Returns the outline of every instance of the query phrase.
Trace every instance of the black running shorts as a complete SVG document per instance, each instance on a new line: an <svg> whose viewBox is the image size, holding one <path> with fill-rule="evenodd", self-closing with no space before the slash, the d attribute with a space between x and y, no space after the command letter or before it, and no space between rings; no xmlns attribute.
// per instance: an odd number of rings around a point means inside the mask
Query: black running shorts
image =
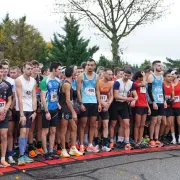
<svg viewBox="0 0 180 180"><path fill-rule="evenodd" d="M95 103L88 103L86 104L82 104L85 106L86 110L87 111L82 112L81 110L80 112L80 117L89 117L98 116L98 105Z"/></svg>
<svg viewBox="0 0 180 180"><path fill-rule="evenodd" d="M136 106L135 110L136 112L136 114L143 115L147 115L148 113L148 107L144 107Z"/></svg>
<svg viewBox="0 0 180 180"><path fill-rule="evenodd" d="M158 116L164 116L164 104L157 104L158 106L158 110L154 110L153 108L153 104L150 104L151 114L151 116L155 116L153 117Z"/></svg>
<svg viewBox="0 0 180 180"><path fill-rule="evenodd" d="M23 126L20 122L20 128L30 128L32 121L33 120L29 117L31 116L33 112L25 111L24 110L24 115L26 118L26 124L24 125ZM18 123L20 120L20 113L21 112L17 111L16 110L18 118Z"/></svg>
<svg viewBox="0 0 180 180"><path fill-rule="evenodd" d="M180 108L173 108L173 116L177 116L175 117L180 116Z"/></svg>
<svg viewBox="0 0 180 180"><path fill-rule="evenodd" d="M166 107L168 108L164 108L164 116L168 117L173 116L173 111L171 107Z"/></svg>

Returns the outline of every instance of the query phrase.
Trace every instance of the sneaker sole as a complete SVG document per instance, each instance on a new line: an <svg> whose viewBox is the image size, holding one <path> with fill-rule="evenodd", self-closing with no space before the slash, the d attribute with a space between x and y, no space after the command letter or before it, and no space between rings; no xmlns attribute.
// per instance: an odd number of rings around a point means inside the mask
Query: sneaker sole
<svg viewBox="0 0 180 180"><path fill-rule="evenodd" d="M27 164L24 162L22 163L19 164L18 162L18 166L25 166Z"/></svg>

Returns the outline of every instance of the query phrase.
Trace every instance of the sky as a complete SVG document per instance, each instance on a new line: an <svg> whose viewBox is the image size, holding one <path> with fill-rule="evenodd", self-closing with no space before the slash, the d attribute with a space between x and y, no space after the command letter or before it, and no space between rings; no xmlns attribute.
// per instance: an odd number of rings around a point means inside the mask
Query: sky
<svg viewBox="0 0 180 180"><path fill-rule="evenodd" d="M180 20L179 22L180 12L179 8L180 6L180 0L170 0L174 1L174 5L170 9L171 13L165 18L159 20L152 24L144 27L138 27L131 35L126 38L120 43L120 47L124 48L124 52L122 57L124 61L127 61L132 64L140 64L146 59L151 61L156 60L160 60L165 61L166 57L174 59L180 59ZM0 20L4 17L7 12L9 13L11 18L18 18L24 15L28 16L27 17L27 22L32 25L33 25L39 30L46 41L50 41L53 37L53 33L56 32L62 33L63 21L63 15L57 15L53 13L53 4L54 0L15 0L7 0L0 3ZM98 37L93 34L98 31L82 25L82 35L86 38L90 38L90 46L97 45L101 48L94 56L94 60L98 60L101 54L108 58L111 58L111 52L110 41L105 38Z"/></svg>

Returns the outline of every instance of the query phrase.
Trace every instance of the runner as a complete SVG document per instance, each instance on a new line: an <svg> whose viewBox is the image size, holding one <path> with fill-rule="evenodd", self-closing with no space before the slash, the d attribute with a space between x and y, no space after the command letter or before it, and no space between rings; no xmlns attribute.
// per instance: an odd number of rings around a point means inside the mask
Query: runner
<svg viewBox="0 0 180 180"><path fill-rule="evenodd" d="M114 74L114 79L113 80L115 81L123 77L123 70L121 68L117 67L116 69L115 67Z"/></svg>
<svg viewBox="0 0 180 180"><path fill-rule="evenodd" d="M154 69L154 73L148 77L148 91L149 97L152 103L150 105L151 111L151 115L150 134L150 141L149 143L151 147L156 147L156 146L160 147L163 146L163 143L162 143L158 140L159 138L160 125L162 120L162 118L164 115L164 108L167 108L167 105L165 99L163 88L163 78L161 74L162 70L161 66L161 61L154 61L152 64Z"/></svg>
<svg viewBox="0 0 180 180"><path fill-rule="evenodd" d="M110 120L111 120L110 124L110 128L114 129L115 128L118 117L119 116L121 116L122 120L120 124L124 128L125 140L124 139L119 133L118 135L118 147L124 147L125 149L126 150L131 149L131 146L129 142L130 130L130 119L128 103L131 103L131 106L135 106L136 100L138 99L137 94L134 88L133 83L130 79L129 81L129 79L131 75L131 70L127 68L125 68L123 74L123 78L116 81L115 81L113 89L114 89L114 102L111 108ZM110 141L112 142L114 137L114 133L110 134ZM133 96L134 97L128 97L129 93L130 92L131 92ZM123 142L124 140L124 144Z"/></svg>
<svg viewBox="0 0 180 180"><path fill-rule="evenodd" d="M55 141L56 127L58 123L58 111L59 107L58 100L59 93L58 95L60 84L60 80L57 78L61 72L61 64L56 62L52 62L50 66L50 74L42 80L40 84L41 96L41 101L43 106L42 109L43 109L42 116L42 144L44 152L44 159L49 160L55 159L59 158L59 156L55 154L54 155L53 149ZM47 136L49 132L49 152L47 149Z"/></svg>
<svg viewBox="0 0 180 180"><path fill-rule="evenodd" d="M112 79L112 74L113 74L111 70L109 69L104 69L104 75L102 81L100 78L99 82L99 86L97 87L98 89L99 87L102 110L99 114L100 118L101 116L103 127L103 143L102 150L107 152L111 151L111 148L108 148L108 131L109 117L109 113L108 111L111 104L113 100L113 96Z"/></svg>
<svg viewBox="0 0 180 180"><path fill-rule="evenodd" d="M4 80L3 79L3 74L4 72L3 67L4 66L0 65L0 126L1 144L1 166L4 167L9 167L10 165L5 161L5 157L7 148L7 142L8 124L8 120L7 113L9 109L12 102L12 89L10 83Z"/></svg>
<svg viewBox="0 0 180 180"><path fill-rule="evenodd" d="M25 153L27 143L29 134L29 129L36 116L37 103L36 96L36 82L31 76L33 68L31 63L29 62L28 62L23 65L23 75L22 75L15 80L16 92L16 110L19 116L20 129L19 144L20 155L18 159L18 165L25 165L26 163L30 163L34 161L34 160L29 158Z"/></svg>
<svg viewBox="0 0 180 180"><path fill-rule="evenodd" d="M72 81L73 71L74 71L72 67L68 67L67 69L66 67L65 74L66 78L64 83L62 84L60 94L60 104L62 108L62 119L60 123L61 124L60 127L61 127L60 132L61 142L62 148L61 157L66 158L71 156L69 155L76 156L80 156L84 154L80 152L76 149L76 148L77 126L75 121L77 121L77 115L73 107L73 90L71 85ZM65 138L68 126L68 125L70 126L71 142L71 146L69 154L67 152L65 145Z"/></svg>
<svg viewBox="0 0 180 180"><path fill-rule="evenodd" d="M83 152L85 151L83 143L84 135L84 130L86 126L87 122L87 118L89 118L90 123L89 134L89 144L87 148L87 151L90 152L99 152L99 149L98 149L92 145L93 139L94 134L96 125L96 121L98 113L98 110L101 111L101 104L98 105L97 102L100 102L100 92L99 92L97 87L98 85L97 79L97 75L93 72L96 66L96 64L94 60L93 59L89 59L87 62L86 69L87 71L81 74L78 78L77 93L81 111L80 117L80 125L79 130L80 136L79 134L80 142L80 151Z"/></svg>
<svg viewBox="0 0 180 180"><path fill-rule="evenodd" d="M38 74L39 72L39 62L35 60L31 61L33 68L32 75L30 76L36 80L36 90L37 104L37 108L36 117L34 121L32 122L29 133L29 145L28 149L29 153L29 156L33 158L37 156L39 154L43 155L44 153L43 149L42 148L42 118L41 105L41 101L40 96L41 92L39 88L41 82L43 78L42 76ZM34 147L33 141L34 137L34 133L36 127L36 135L37 139L36 147Z"/></svg>
<svg viewBox="0 0 180 180"><path fill-rule="evenodd" d="M8 142L8 161L10 164L14 164L15 162L13 158L13 135L15 123L14 123L16 119L17 118L12 118L12 110L15 105L15 88L14 79L13 79L9 77L8 78L9 68L9 62L8 64L7 60L3 60L1 63L3 68L3 79L11 84L11 86L13 94L13 102L11 104L9 111L7 112L8 118L8 140L7 138ZM12 70L11 71L12 73Z"/></svg>
<svg viewBox="0 0 180 180"><path fill-rule="evenodd" d="M176 144L175 132L174 125L175 118L177 119L178 131L178 144L180 144L180 83L177 77L178 77L178 73L176 71L172 71L171 73L173 78L173 84L172 82L174 89L174 102L172 106L173 110L173 122L171 126L172 140L172 144Z"/></svg>
<svg viewBox="0 0 180 180"><path fill-rule="evenodd" d="M49 69L46 67L42 67L41 71L41 75L43 78L49 75Z"/></svg>
<svg viewBox="0 0 180 180"><path fill-rule="evenodd" d="M144 148L145 146L144 142L143 144L142 142L144 130L147 114L149 114L151 113L150 110L147 100L146 95L146 77L144 72L142 71L137 71L135 74L135 80L134 85L138 96L138 100L136 101L135 108L135 117L134 134L135 148L139 149L140 148Z"/></svg>

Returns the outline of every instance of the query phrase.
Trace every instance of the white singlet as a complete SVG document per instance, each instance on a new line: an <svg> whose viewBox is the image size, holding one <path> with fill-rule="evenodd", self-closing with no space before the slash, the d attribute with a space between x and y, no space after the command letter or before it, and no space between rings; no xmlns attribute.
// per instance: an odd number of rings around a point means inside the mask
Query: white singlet
<svg viewBox="0 0 180 180"><path fill-rule="evenodd" d="M25 80L22 74L21 76L16 79L19 79L21 81L22 87L22 95L23 111L33 112L31 111L33 111L32 98L32 92L35 85L35 81L36 82L34 78L30 77L30 81ZM19 107L17 95L17 91L16 93L16 111L19 111Z"/></svg>

